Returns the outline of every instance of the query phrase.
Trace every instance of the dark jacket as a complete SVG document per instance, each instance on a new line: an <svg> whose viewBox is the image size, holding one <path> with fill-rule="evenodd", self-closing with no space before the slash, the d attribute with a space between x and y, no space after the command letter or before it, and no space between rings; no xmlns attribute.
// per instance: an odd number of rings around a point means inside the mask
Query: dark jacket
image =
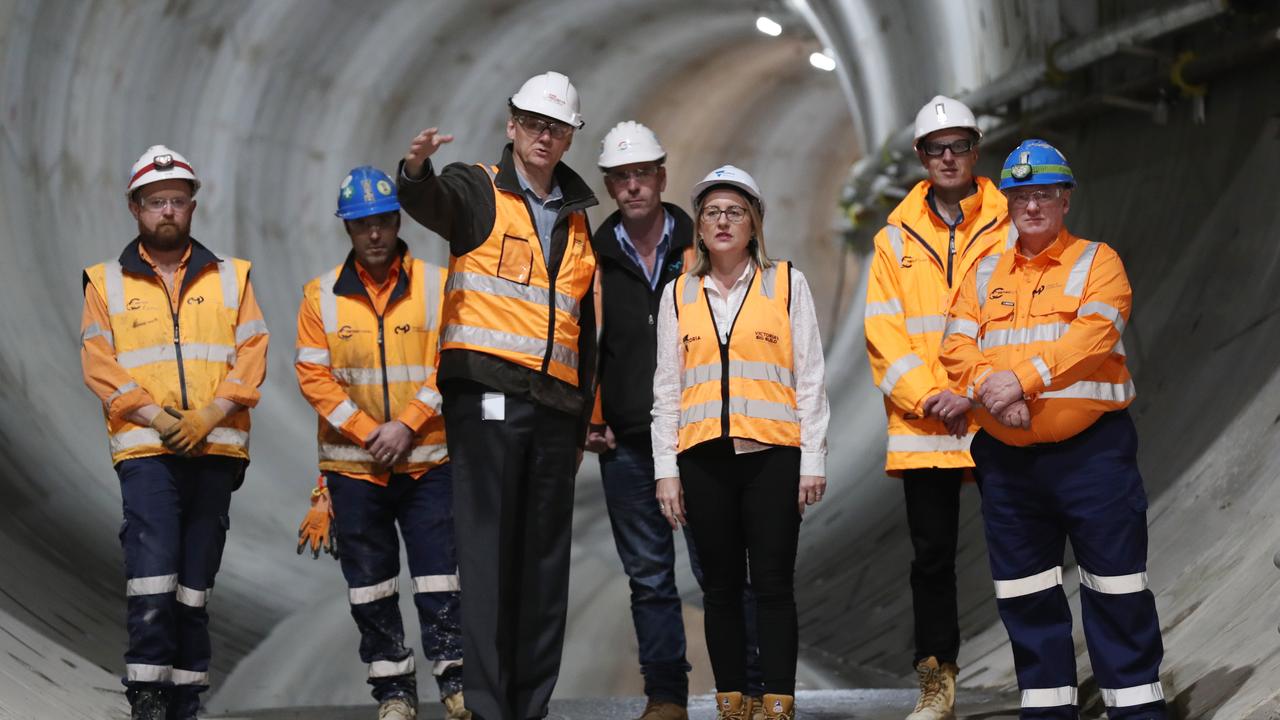
<svg viewBox="0 0 1280 720"><path fill-rule="evenodd" d="M437 175L429 160L420 179L406 177L402 160L398 174L399 202L411 218L448 240L452 256L462 256L481 246L492 231L496 217L495 188L523 196L513 159L511 144L506 145L494 183L482 166L452 162ZM596 327L593 291L590 287L580 303L579 380L576 388L547 374L511 363L488 353L456 349L441 351L438 375L440 386L446 390L451 382L471 381L504 393L528 398L540 404L580 417L583 437L593 403L593 385L596 362ZM554 176L565 198L553 229L548 270L553 287L568 243L569 215L598 204L587 184L563 162L554 169Z"/></svg>
<svg viewBox="0 0 1280 720"><path fill-rule="evenodd" d="M656 367L656 320L663 287L684 271L682 254L692 246L693 220L674 204L664 203L664 207L674 220L671 242L665 257L657 259L661 267L657 290L651 289L642 269L624 252L615 234L615 228L622 218L619 212L614 212L594 234L593 242L602 276L602 334L600 342L600 384L604 419L617 437L638 436L649 437L653 399L652 381Z"/></svg>

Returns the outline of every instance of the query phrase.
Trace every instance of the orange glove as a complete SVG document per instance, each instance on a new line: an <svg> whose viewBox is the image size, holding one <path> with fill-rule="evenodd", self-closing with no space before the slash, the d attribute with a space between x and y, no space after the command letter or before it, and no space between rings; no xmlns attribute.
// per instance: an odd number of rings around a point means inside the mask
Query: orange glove
<svg viewBox="0 0 1280 720"><path fill-rule="evenodd" d="M335 539L329 530L334 516L330 497L321 477L318 486L311 491L311 506L299 529L298 536L297 552L300 556L309 543L314 558L318 558L322 549L336 560L338 556Z"/></svg>
<svg viewBox="0 0 1280 720"><path fill-rule="evenodd" d="M178 419L178 423L170 428L168 432L161 432L161 438L167 448L182 455L193 455L200 449L208 435L216 425L226 418L226 412L214 402L200 409L184 413L172 407L165 406L165 412Z"/></svg>

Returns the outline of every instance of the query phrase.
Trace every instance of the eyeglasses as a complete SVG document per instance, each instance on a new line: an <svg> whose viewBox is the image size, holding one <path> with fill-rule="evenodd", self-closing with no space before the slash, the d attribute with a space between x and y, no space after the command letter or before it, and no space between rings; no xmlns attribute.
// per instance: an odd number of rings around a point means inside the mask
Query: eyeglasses
<svg viewBox="0 0 1280 720"><path fill-rule="evenodd" d="M564 138L570 134L573 128L568 124L557 121L521 114L517 114L513 117L517 124L536 138L540 136L545 131L549 132L551 137L558 140Z"/></svg>
<svg viewBox="0 0 1280 720"><path fill-rule="evenodd" d="M147 211L154 213L162 213L167 207L171 207L175 213L181 213L187 210L192 204L193 200L188 197L179 196L171 198L151 197L141 201L141 206Z"/></svg>
<svg viewBox="0 0 1280 720"><path fill-rule="evenodd" d="M628 182L633 179L642 182L649 180L656 177L659 168L656 166L644 166L646 167L635 168L624 170L610 170L605 173L605 177L610 181L617 184L623 184Z"/></svg>
<svg viewBox="0 0 1280 720"><path fill-rule="evenodd" d="M363 233L371 232L376 229L380 231L393 228L398 222L399 217L398 213L394 212L368 216L347 221L353 231Z"/></svg>
<svg viewBox="0 0 1280 720"><path fill-rule="evenodd" d="M1043 205L1061 199L1063 189L1058 187L1030 190L1012 190L1006 193L1009 207L1024 208L1033 200L1039 205Z"/></svg>
<svg viewBox="0 0 1280 720"><path fill-rule="evenodd" d="M734 205L722 210L720 207L708 207L703 209L700 214L700 217L703 222L709 224L717 224L723 214L731 224L740 224L747 218L748 212L746 208Z"/></svg>
<svg viewBox="0 0 1280 720"><path fill-rule="evenodd" d="M975 142L971 139L960 139L950 143L946 143L933 141L924 141L920 143L920 148L925 155L935 157L942 156L947 149L950 149L953 155L963 155L968 153L975 147Z"/></svg>

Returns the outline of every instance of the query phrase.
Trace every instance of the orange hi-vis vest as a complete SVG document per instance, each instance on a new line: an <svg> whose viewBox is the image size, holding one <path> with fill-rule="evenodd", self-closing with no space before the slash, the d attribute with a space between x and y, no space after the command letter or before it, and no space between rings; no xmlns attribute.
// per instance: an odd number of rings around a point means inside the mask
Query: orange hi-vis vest
<svg viewBox="0 0 1280 720"><path fill-rule="evenodd" d="M1007 214L1007 202L992 181L977 177L977 192L960 202L965 220L952 230L929 208L929 182L920 181L888 217L888 224L876 235L866 296L864 330L873 380L883 394L887 421L886 473L898 477L904 470L926 468L968 468L974 465L968 449L976 423L964 437L951 436L943 422L924 415L923 401L949 387L946 372L939 360L942 336L950 306L966 273L983 258L1013 246L1018 235Z"/></svg>
<svg viewBox="0 0 1280 720"><path fill-rule="evenodd" d="M1000 423L978 404L974 411L983 429L1005 444L1019 446L1064 441L1092 425L1103 413L1126 408L1136 396L1121 337L1131 309L1132 294L1120 257L1106 244L1079 239L1064 230L1048 248L1030 259L1013 250L983 259L966 280L949 319L941 358L954 384L972 398L992 371L1012 370L1017 376L1030 406L1031 429L1011 428Z"/></svg>
<svg viewBox="0 0 1280 720"><path fill-rule="evenodd" d="M573 212L565 221L569 222L568 241L557 274L551 278L545 259L542 245L523 195L503 191L494 184L495 224L484 244L462 256L451 256L443 312L442 349L462 349L490 354L517 365L550 375L577 388L581 304L592 285L596 264L584 212ZM498 168L484 165L493 183Z"/></svg>
<svg viewBox="0 0 1280 720"><path fill-rule="evenodd" d="M304 303L318 304L323 323L326 347L298 346L295 363L326 366L347 395L319 399L318 445L319 469L346 474L374 475L386 471L365 448L339 430L359 410L380 424L397 418L411 401L418 400L434 412L415 436L408 455L391 472L415 475L449 461L440 398L435 379L438 362L439 332L446 270L405 254L395 288L381 317L375 310L351 260L310 281L304 288Z"/></svg>
<svg viewBox="0 0 1280 720"><path fill-rule="evenodd" d="M800 430L795 389L794 360L790 328L790 263L781 262L765 269L755 271L726 342L722 344L701 278L685 272L676 279L673 293L683 356L681 407L678 436L679 453L699 444L720 438L744 438L771 445L800 447Z"/></svg>
<svg viewBox="0 0 1280 720"><path fill-rule="evenodd" d="M116 396L142 387L158 405L190 410L203 407L213 400L217 389L235 365L237 344L251 336L268 333L264 321L258 320L238 325L239 308L249 281L250 262L237 258L218 256L202 267L188 269L174 308L168 290L154 273L144 275L126 270L118 259L98 264L84 270L88 285L103 298L110 317L110 328L90 328L88 333L106 338L114 351L116 361L134 380L117 391ZM104 405L112 462L169 453L156 430L121 417L113 420L107 411ZM248 459L250 420L247 410L230 414L206 436L208 454Z"/></svg>

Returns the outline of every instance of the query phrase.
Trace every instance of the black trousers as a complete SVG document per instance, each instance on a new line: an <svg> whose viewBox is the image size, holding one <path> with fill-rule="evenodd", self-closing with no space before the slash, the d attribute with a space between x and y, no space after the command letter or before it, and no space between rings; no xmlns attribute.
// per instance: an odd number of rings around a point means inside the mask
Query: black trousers
<svg viewBox="0 0 1280 720"><path fill-rule="evenodd" d="M913 665L930 656L936 657L939 662L956 663L960 643L955 566L958 538L960 493L964 469L909 469L903 472L907 517L914 553L910 578L913 601L915 640L915 653Z"/></svg>
<svg viewBox="0 0 1280 720"><path fill-rule="evenodd" d="M723 439L700 444L680 454L678 460L689 523L702 565L706 640L718 692L747 692L746 648L743 596L749 566L751 584L756 596L760 661L766 693L794 695L798 648L798 625L794 589L794 576L800 520L798 501L800 449L776 447L763 451L736 455L731 440Z"/></svg>
<svg viewBox="0 0 1280 720"><path fill-rule="evenodd" d="M478 720L523 720L543 717L558 677L565 630L578 419L523 398L491 392L476 384L452 382L442 389L448 446L454 474L454 517L462 604L463 680L466 704Z"/></svg>

